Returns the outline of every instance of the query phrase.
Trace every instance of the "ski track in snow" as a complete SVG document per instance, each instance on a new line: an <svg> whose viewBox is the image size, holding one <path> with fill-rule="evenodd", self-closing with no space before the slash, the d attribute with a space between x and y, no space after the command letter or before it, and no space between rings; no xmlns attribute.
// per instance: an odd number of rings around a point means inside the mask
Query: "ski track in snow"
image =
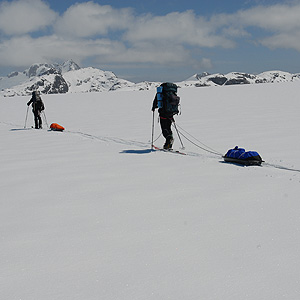
<svg viewBox="0 0 300 300"><path fill-rule="evenodd" d="M295 169L291 167L287 167L276 164L266 163L268 162L263 162L262 165L268 167L274 168L287 171L299 172L300 174L300 170L299 169Z"/></svg>
<svg viewBox="0 0 300 300"><path fill-rule="evenodd" d="M133 140L126 140L121 138L113 137L98 136L86 133L80 131L64 130L65 133L81 136L88 139L95 140L108 143L113 143L125 145L130 146L136 146L145 149L151 149L151 142L144 142ZM219 158L219 162L224 162L221 155L215 154L203 154L189 151L184 152L187 156L196 157L202 157L214 159ZM264 166L269 168L273 168L285 171L298 172L300 173L300 170L292 167L288 167L277 164L267 163L269 162L263 162L261 166ZM23 130L30 130L34 128L23 128L19 125L7 122L0 122L2 124L10 126L17 127L12 129L12 131ZM52 131L48 128L43 128L43 130ZM154 149L150 151L156 152L154 151L158 151ZM211 151L207 150L208 153ZM204 152L206 150L203 148ZM184 150L185 148L181 149Z"/></svg>
<svg viewBox="0 0 300 300"><path fill-rule="evenodd" d="M151 142L144 142L133 140L127 140L120 138L116 137L112 137L98 136L83 132L80 131L64 130L65 133L69 133L75 135L81 136L88 139L101 141L104 142L111 143L109 142L130 146L135 146L147 149L151 148ZM220 155L203 154L194 152L186 151L185 150L185 154L189 156L196 157L202 157L211 158L215 159L217 157L222 158L222 156ZM18 127L10 130L25 130L34 129L32 128L25 128L20 125L15 124L7 122L0 122L1 123L9 126ZM46 130L51 131L48 127ZM184 148L180 150L184 150L186 148ZM45 128L42 129L45 130Z"/></svg>
<svg viewBox="0 0 300 300"><path fill-rule="evenodd" d="M99 140L105 142L111 142L124 145L133 146L138 146L142 148L150 148L148 147L152 144L138 141L121 139L122 138L112 137L96 136L91 134L78 131L74 131L66 130L64 131L73 134L82 136L89 139L95 140Z"/></svg>
<svg viewBox="0 0 300 300"><path fill-rule="evenodd" d="M80 131L64 130L64 133L67 133L80 136L88 139L109 143L113 143L125 145L130 146L136 146L145 149L151 149L151 142L144 142L133 140L127 140L120 138L116 137L112 137L98 136L83 132ZM179 150L184 150L184 153L188 156L195 157L199 157L204 158L202 157L213 159L219 158L221 161L222 157L223 156L216 154L203 154L189 151L185 151L185 148ZM17 130L30 130L35 128L25 128L20 125L15 124L7 122L0 122L1 123L10 126L17 127L13 129L11 129L12 131ZM48 128L44 127L43 130L52 131ZM155 152L154 148L152 151ZM210 152L208 149L208 153Z"/></svg>

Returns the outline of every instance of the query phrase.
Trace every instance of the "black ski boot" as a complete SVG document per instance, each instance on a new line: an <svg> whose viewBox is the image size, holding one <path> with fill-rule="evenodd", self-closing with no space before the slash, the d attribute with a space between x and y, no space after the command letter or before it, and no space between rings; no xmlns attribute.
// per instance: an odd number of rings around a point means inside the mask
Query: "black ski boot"
<svg viewBox="0 0 300 300"><path fill-rule="evenodd" d="M165 150L169 150L173 148L172 147L174 140L172 136L168 136L166 139L166 141L163 147Z"/></svg>

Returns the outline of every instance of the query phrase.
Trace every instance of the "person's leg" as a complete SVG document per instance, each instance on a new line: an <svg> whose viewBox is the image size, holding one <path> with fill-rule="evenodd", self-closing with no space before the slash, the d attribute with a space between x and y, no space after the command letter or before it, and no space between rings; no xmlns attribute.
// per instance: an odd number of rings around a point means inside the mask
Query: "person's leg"
<svg viewBox="0 0 300 300"><path fill-rule="evenodd" d="M170 149L172 148L173 140L173 134L171 128L172 120L170 119L164 118L160 118L160 123L162 131L163 136L165 137L166 141L164 145L164 149Z"/></svg>
<svg viewBox="0 0 300 300"><path fill-rule="evenodd" d="M41 116L39 111L34 111L34 118L35 124L35 128L38 129L42 128L42 121Z"/></svg>
<svg viewBox="0 0 300 300"><path fill-rule="evenodd" d="M42 126L42 123L41 112L39 112L38 115L38 126L41 130Z"/></svg>
<svg viewBox="0 0 300 300"><path fill-rule="evenodd" d="M32 112L34 113L34 117L35 129L39 129L39 126L38 113L37 111Z"/></svg>

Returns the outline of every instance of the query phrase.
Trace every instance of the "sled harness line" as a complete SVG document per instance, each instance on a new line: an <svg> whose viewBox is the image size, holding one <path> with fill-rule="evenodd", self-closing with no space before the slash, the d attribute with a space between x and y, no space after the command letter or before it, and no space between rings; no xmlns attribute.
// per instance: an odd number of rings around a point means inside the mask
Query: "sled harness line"
<svg viewBox="0 0 300 300"><path fill-rule="evenodd" d="M177 129L177 132L181 134L184 138L195 146L205 151L215 155L223 157L221 156L223 155L219 152L204 144L200 141L194 137L186 131L181 127L178 124L177 127L179 127L180 130ZM198 144L194 142L184 134L183 135L182 131L188 135L199 143L203 145L203 147ZM172 125L175 127L173 123Z"/></svg>
<svg viewBox="0 0 300 300"><path fill-rule="evenodd" d="M221 157L222 158L224 158L223 154L222 154L219 152L204 144L200 141L194 137L177 124L178 129L179 127L181 131L179 131L180 134L191 143L197 147L205 151ZM296 172L299 172L300 174L300 169L293 168L291 167L287 167L280 165L270 163L263 161L262 161L261 165L267 167L275 168L281 170ZM203 145L203 147L194 142L186 136L187 135L188 135L199 143ZM182 131L186 134L185 136L182 132Z"/></svg>
<svg viewBox="0 0 300 300"><path fill-rule="evenodd" d="M158 140L162 135L161 132L158 137L154 140L152 144Z"/></svg>

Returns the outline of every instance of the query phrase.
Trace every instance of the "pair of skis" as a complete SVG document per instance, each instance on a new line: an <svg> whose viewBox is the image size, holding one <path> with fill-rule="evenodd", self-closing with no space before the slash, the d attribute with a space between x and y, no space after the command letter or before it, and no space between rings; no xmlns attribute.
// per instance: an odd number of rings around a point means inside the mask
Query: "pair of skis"
<svg viewBox="0 0 300 300"><path fill-rule="evenodd" d="M173 153L182 155L186 155L186 153L176 150L172 149L166 149L158 147L154 145L152 145L152 148L157 151L160 151Z"/></svg>

